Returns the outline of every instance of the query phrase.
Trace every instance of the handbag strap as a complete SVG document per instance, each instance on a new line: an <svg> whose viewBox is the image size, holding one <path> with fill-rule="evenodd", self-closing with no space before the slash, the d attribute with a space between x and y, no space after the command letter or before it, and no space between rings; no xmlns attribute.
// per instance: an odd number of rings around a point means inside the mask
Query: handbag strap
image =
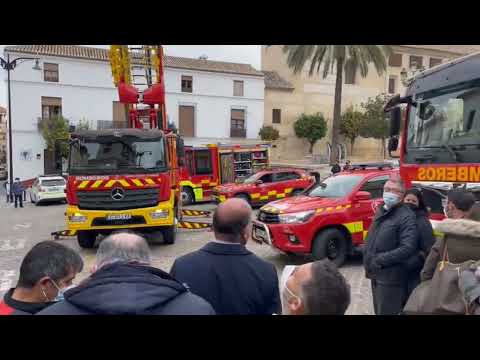
<svg viewBox="0 0 480 360"><path fill-rule="evenodd" d="M443 252L442 259L440 263L439 270L442 271L443 271L444 268L446 263L449 262L448 250L447 249L447 244L446 240L445 240Z"/></svg>

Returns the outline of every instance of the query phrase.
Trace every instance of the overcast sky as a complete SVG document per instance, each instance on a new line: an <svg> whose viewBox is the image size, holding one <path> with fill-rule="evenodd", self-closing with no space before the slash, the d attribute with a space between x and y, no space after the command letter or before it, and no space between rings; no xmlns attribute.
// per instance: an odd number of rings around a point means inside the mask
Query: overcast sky
<svg viewBox="0 0 480 360"><path fill-rule="evenodd" d="M165 54L174 56L198 58L199 56L206 55L211 60L215 60L250 64L257 69L260 70L261 61L260 58L261 45L164 45ZM2 80L7 77L2 73L0 84L0 106L8 107L7 106L6 82ZM0 45L0 56L3 56L3 47L6 45ZM90 45L88 46L109 47L106 45Z"/></svg>

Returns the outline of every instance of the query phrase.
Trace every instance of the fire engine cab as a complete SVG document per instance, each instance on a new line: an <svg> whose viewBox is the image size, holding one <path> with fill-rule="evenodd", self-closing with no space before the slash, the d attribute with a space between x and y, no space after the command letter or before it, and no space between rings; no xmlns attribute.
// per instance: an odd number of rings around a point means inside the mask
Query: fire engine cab
<svg viewBox="0 0 480 360"><path fill-rule="evenodd" d="M252 238L258 242L265 243L283 252L293 254L312 254L314 258L319 259L328 258L339 266L343 264L347 256L353 252L354 248L363 244L377 207L383 203L383 188L386 181L394 174L398 174L398 169L394 169L390 163L353 165L350 170L336 174L313 186L301 195L272 202L262 207L258 214L258 218L254 221Z"/></svg>
<svg viewBox="0 0 480 360"><path fill-rule="evenodd" d="M269 166L269 146L264 144L250 145L240 145L210 144L205 146L185 146L185 164L180 170L180 184L182 191L182 203L186 205L202 201L211 201L213 188L220 184L240 182L262 170Z"/></svg>

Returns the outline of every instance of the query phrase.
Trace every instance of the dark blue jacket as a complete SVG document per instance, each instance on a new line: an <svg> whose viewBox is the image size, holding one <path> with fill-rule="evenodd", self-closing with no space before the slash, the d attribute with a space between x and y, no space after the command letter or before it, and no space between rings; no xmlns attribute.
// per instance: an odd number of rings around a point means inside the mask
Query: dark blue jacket
<svg viewBox="0 0 480 360"><path fill-rule="evenodd" d="M21 182L14 182L11 190L14 195L22 195L24 191L24 188Z"/></svg>
<svg viewBox="0 0 480 360"><path fill-rule="evenodd" d="M104 266L79 285L65 293L65 300L55 304L40 312L36 315L214 315L213 307L204 300L188 291L184 286L162 270L147 266L121 263Z"/></svg>
<svg viewBox="0 0 480 360"><path fill-rule="evenodd" d="M176 260L171 270L171 275L188 286L192 292L205 299L212 305L217 314L230 315L269 315L281 312L277 273L275 267L268 262L261 259L248 250L243 245L225 244L211 242L199 250L181 257Z"/></svg>

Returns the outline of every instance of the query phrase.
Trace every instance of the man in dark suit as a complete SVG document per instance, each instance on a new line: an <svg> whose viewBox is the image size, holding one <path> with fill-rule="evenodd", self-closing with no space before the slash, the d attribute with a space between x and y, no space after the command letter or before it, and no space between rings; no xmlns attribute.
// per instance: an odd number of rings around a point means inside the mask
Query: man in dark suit
<svg viewBox="0 0 480 360"><path fill-rule="evenodd" d="M241 199L234 198L226 201L218 206L213 217L213 228L215 235L215 239L197 251L178 258L172 266L171 275L179 281L184 283L190 288L191 292L207 300L213 307L217 314L230 315L270 315L281 311L277 272L273 265L261 259L248 250L245 246L250 237L252 228L251 222L252 210L248 203Z"/></svg>

